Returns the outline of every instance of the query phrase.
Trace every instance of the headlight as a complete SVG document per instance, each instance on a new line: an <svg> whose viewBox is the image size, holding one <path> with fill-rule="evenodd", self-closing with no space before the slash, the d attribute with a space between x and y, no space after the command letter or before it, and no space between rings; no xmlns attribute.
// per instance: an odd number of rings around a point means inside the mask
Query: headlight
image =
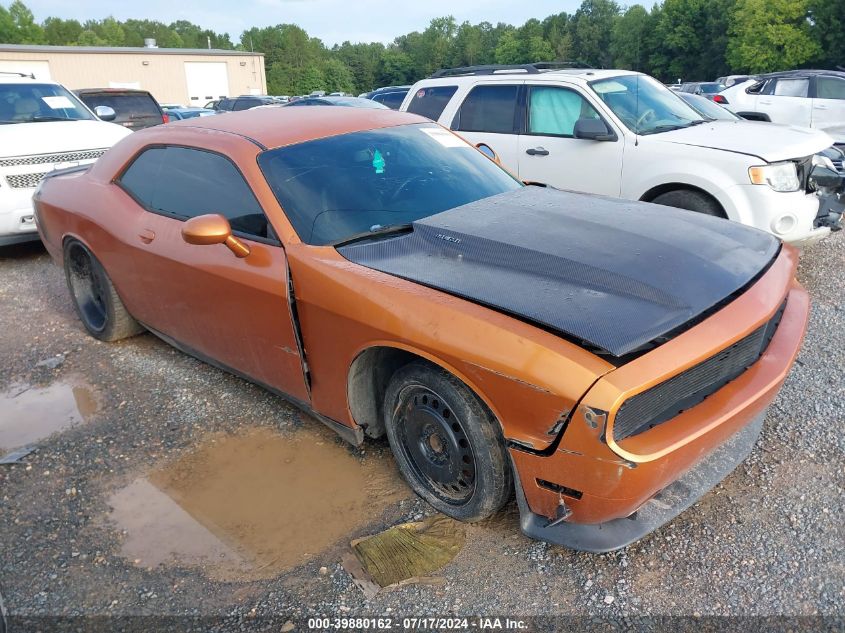
<svg viewBox="0 0 845 633"><path fill-rule="evenodd" d="M753 184L761 185L766 184L770 186L773 190L781 192L790 192L799 190L800 184L797 173L796 165L791 162L784 162L761 166L756 166L750 167L748 171L750 179Z"/></svg>

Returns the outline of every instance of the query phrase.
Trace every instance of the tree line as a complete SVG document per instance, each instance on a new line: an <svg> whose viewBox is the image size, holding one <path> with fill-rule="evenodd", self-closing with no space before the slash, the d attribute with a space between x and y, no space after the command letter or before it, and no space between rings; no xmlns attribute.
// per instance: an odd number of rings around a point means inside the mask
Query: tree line
<svg viewBox="0 0 845 633"><path fill-rule="evenodd" d="M154 20L91 19L84 22L49 17L39 24L22 0L15 0L6 8L0 3L0 43L100 46L143 46L144 38L155 38L159 47L252 50L264 53L269 94L303 94L315 90L362 92L380 86L412 83L440 68L484 64L516 64L540 61L579 61L596 67L640 70L667 82L705 80L728 74L758 73L801 67L834 68L845 65L845 13L843 0L662 0L649 10L639 3L625 7L612 0L584 0L576 11L531 19L521 25L458 22L452 17L434 18L424 30L401 35L389 44L346 41L331 48L293 23L245 30L234 43L228 33L217 33L181 19L168 25Z"/></svg>

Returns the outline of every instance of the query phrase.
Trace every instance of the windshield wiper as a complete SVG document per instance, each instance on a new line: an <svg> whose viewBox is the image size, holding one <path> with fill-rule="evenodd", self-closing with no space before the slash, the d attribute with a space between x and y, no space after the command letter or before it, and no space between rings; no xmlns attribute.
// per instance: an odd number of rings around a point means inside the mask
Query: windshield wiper
<svg viewBox="0 0 845 633"><path fill-rule="evenodd" d="M28 120L30 122L36 122L59 121L65 121L72 120L66 117L61 117L49 115L37 115Z"/></svg>
<svg viewBox="0 0 845 633"><path fill-rule="evenodd" d="M684 124L666 124L657 126L641 132L640 135L646 135L683 129L704 123L707 121L703 119L694 121L690 121Z"/></svg>
<svg viewBox="0 0 845 633"><path fill-rule="evenodd" d="M379 225L375 225L368 230L360 232L344 238L336 242L331 243L331 246L338 247L376 237L381 237L410 232L414 231L411 223L405 223L383 226Z"/></svg>

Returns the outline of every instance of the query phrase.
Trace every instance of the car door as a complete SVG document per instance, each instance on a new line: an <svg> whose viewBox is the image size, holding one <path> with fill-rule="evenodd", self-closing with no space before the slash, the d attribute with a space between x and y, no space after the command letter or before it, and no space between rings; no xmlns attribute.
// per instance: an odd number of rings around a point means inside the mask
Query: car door
<svg viewBox="0 0 845 633"><path fill-rule="evenodd" d="M772 122L799 126L810 127L811 123L811 111L812 101L809 97L809 78L803 77L778 77L767 85L757 99L757 111L767 114Z"/></svg>
<svg viewBox="0 0 845 633"><path fill-rule="evenodd" d="M518 139L517 133L520 91L524 81L513 82L479 83L472 87L463 99L453 117L450 125L451 129L473 144L486 143L497 153L502 164L516 174L519 170Z"/></svg>
<svg viewBox="0 0 845 633"><path fill-rule="evenodd" d="M573 88L544 84L528 84L526 98L527 114L523 133L518 137L519 175L522 180L541 182L560 188L614 196L620 195L624 150L624 135L616 133L613 141L599 141L573 138L575 124L580 118L601 119L610 130L615 129L582 94Z"/></svg>
<svg viewBox="0 0 845 633"><path fill-rule="evenodd" d="M812 127L823 130L832 135L837 142L845 141L845 78L829 76L817 76L815 80L815 92L812 101Z"/></svg>
<svg viewBox="0 0 845 633"><path fill-rule="evenodd" d="M309 400L288 299L288 271L285 253L254 194L235 164L222 154L182 146L153 146L142 152L122 174L118 183L142 209L135 219L138 240L134 254L136 269L146 296L144 311L137 316L144 324L188 348L192 352L303 401ZM185 219L216 212L228 218L234 233L251 251L245 258L236 257L225 245L189 245L182 239L181 232Z"/></svg>

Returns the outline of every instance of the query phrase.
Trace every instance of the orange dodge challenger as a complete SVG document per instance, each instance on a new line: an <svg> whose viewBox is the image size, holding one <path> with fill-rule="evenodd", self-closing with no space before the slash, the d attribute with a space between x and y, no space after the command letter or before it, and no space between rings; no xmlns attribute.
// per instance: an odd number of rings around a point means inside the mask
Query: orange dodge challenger
<svg viewBox="0 0 845 633"><path fill-rule="evenodd" d="M38 230L53 259L63 267L79 317L91 335L108 342L149 330L185 352L246 378L305 407L354 445L386 434L402 474L418 495L450 517L472 522L492 515L516 492L523 531L531 537L587 551L609 551L636 540L683 511L745 459L759 435L766 410L788 374L806 330L809 297L794 279L797 252L756 229L687 211L525 185L465 141L426 119L389 110L307 107L248 111L148 128L119 142L93 165L53 172L35 194Z"/></svg>

